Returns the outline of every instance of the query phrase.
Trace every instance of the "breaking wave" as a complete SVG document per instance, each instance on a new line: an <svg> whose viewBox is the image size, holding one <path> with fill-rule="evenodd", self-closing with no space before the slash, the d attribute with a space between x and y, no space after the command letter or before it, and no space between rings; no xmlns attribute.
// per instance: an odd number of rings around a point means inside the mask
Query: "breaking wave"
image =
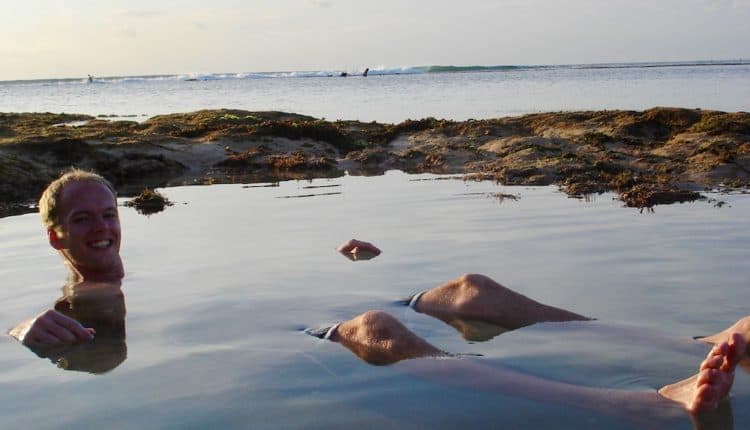
<svg viewBox="0 0 750 430"><path fill-rule="evenodd" d="M581 64L559 65L497 65L491 66L471 65L465 66L443 65L389 67L380 66L368 69L368 76L409 75L436 73L518 72L531 71L577 69L621 69L644 68L750 65L750 60L725 60L721 61L662 62L621 63ZM350 76L360 76L364 74L364 69L340 70L292 71L224 73L195 73L164 75L97 77L90 82L88 78L74 79L61 79L6 81L2 84L33 85L107 84L125 84L133 82L156 81L177 81L192 82L234 80L309 78L316 78Z"/></svg>

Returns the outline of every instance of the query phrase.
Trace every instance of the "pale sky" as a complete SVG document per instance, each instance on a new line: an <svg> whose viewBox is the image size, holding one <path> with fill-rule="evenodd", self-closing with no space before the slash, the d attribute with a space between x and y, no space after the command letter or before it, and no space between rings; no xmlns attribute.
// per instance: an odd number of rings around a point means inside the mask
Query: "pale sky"
<svg viewBox="0 0 750 430"><path fill-rule="evenodd" d="M498 65L750 59L750 0L473 0L451 1L417 0L2 0L0 19L0 80L126 75L312 70L341 70L422 65Z"/></svg>

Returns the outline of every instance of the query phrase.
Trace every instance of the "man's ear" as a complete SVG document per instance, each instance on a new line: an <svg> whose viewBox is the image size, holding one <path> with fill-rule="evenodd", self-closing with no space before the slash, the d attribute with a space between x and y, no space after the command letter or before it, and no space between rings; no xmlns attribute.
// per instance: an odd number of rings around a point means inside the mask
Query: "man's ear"
<svg viewBox="0 0 750 430"><path fill-rule="evenodd" d="M63 249L64 245L62 242L62 234L57 232L54 228L48 228L47 231L48 239L50 244L54 249L59 250Z"/></svg>

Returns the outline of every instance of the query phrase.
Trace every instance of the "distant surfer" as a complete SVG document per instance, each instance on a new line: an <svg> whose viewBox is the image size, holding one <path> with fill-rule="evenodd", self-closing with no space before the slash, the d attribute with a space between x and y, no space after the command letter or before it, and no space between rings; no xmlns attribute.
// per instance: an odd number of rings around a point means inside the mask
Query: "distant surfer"
<svg viewBox="0 0 750 430"><path fill-rule="evenodd" d="M367 77L369 72L369 68L366 68L363 73L362 75L363 77Z"/></svg>
<svg viewBox="0 0 750 430"><path fill-rule="evenodd" d="M339 76L342 77L347 77L348 75L348 73L346 72L341 72Z"/></svg>
<svg viewBox="0 0 750 430"><path fill-rule="evenodd" d="M93 83L94 78L93 77L93 76L89 74L88 77L88 81L89 83Z"/></svg>

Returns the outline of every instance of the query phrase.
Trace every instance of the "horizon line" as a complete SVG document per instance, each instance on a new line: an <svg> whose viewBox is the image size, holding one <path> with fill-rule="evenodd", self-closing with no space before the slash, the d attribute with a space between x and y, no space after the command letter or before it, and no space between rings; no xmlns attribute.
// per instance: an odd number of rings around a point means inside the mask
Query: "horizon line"
<svg viewBox="0 0 750 430"><path fill-rule="evenodd" d="M631 67L635 68L644 67L671 67L737 65L750 65L750 58L741 58L724 59L637 61L602 62L586 63L560 63L538 64L461 65L449 64L441 64L398 66L377 66L368 69L373 75L382 70L436 69L453 69L457 71L500 71L504 68L517 70L528 69L576 67L584 69L609 68L619 68L611 66ZM86 80L91 76L96 79L107 80L129 78L157 78L200 75L215 76L219 75L266 74L319 73L352 72L352 69L313 69L303 70L250 71L236 72L196 72L162 73L101 76L89 75L70 77L56 77L21 79L0 79L0 83L10 83L54 81L73 81ZM432 73L451 73L447 70L442 70Z"/></svg>

